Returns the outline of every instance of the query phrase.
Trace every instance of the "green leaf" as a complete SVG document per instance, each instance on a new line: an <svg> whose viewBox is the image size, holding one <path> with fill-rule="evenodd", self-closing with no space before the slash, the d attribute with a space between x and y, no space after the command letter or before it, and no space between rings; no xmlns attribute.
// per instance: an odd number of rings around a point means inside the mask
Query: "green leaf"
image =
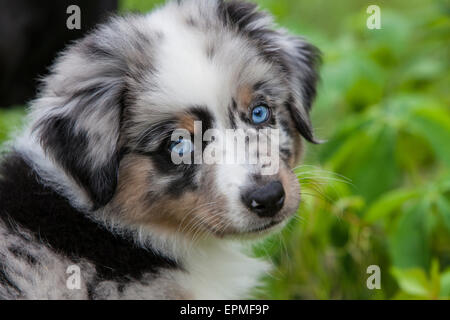
<svg viewBox="0 0 450 320"><path fill-rule="evenodd" d="M445 272L441 274L440 279L440 290L439 297L443 299L450 299L450 268L448 268Z"/></svg>
<svg viewBox="0 0 450 320"><path fill-rule="evenodd" d="M426 228L426 219L429 212L429 204L426 202L421 202L409 208L403 214L398 221L396 227L389 237L390 243L390 253L393 260L393 265L402 268L409 268L420 267L427 269L429 264L430 256L430 240Z"/></svg>
<svg viewBox="0 0 450 320"><path fill-rule="evenodd" d="M348 161L355 153L355 149L356 151L359 146L359 150L366 149L368 144L371 144L371 138L363 132L359 135L353 135L352 137L348 138L346 142L341 146L337 152L330 157L327 163L326 167L330 168L334 171L339 171L339 169L348 165Z"/></svg>
<svg viewBox="0 0 450 320"><path fill-rule="evenodd" d="M407 201L413 198L417 197L422 193L416 189L398 189L385 194L376 201L367 211L364 217L364 220L369 223L372 223L377 220L387 217L392 213L403 205Z"/></svg>
<svg viewBox="0 0 450 320"><path fill-rule="evenodd" d="M371 134L371 142L365 146L360 145L353 151L353 155L348 159L348 163L353 165L347 168L342 173L352 179L359 193L365 197L369 203L394 186L397 180L399 173L395 158L396 133L392 128L386 127L382 127ZM352 157L356 161L352 163Z"/></svg>
<svg viewBox="0 0 450 320"><path fill-rule="evenodd" d="M331 156L338 152L344 143L347 142L348 138L352 136L355 131L359 131L361 127L360 121L355 121L354 122L352 118L350 121L343 122L339 128L339 130L335 131L330 139L324 144L319 146L320 150L319 151L319 159L321 162L325 162L329 160Z"/></svg>
<svg viewBox="0 0 450 320"><path fill-rule="evenodd" d="M337 149L335 153L330 156L326 166L332 170L350 178L353 182L358 193L366 198L369 203L394 186L398 178L399 173L395 158L396 132L391 128L386 126L382 123L374 122L369 126L355 132ZM382 172L383 178L379 179Z"/></svg>
<svg viewBox="0 0 450 320"><path fill-rule="evenodd" d="M443 197L439 197L436 201L437 206L440 212L444 222L445 226L450 234L450 200Z"/></svg>
<svg viewBox="0 0 450 320"><path fill-rule="evenodd" d="M408 294L421 297L426 298L430 296L430 286L426 274L423 269L417 268L410 269L406 269L392 268L391 272L394 277L398 283L401 290Z"/></svg>
<svg viewBox="0 0 450 320"><path fill-rule="evenodd" d="M412 128L417 131L427 139L440 159L450 166L450 113L445 108L424 108L416 109L410 120L411 129Z"/></svg>
<svg viewBox="0 0 450 320"><path fill-rule="evenodd" d="M432 295L433 298L437 298L439 296L440 288L440 283L439 262L437 259L433 259L431 266L430 276L431 284L430 282L431 287Z"/></svg>

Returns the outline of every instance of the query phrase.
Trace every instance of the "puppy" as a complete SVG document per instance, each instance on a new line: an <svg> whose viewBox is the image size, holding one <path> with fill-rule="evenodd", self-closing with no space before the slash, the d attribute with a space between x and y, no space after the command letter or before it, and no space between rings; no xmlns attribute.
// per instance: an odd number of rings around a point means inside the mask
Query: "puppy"
<svg viewBox="0 0 450 320"><path fill-rule="evenodd" d="M300 160L303 139L316 143L308 114L316 94L318 50L303 40L275 27L269 15L259 11L255 4L240 1L186 0L170 2L148 14L114 18L62 53L43 82L38 98L32 102L26 128L3 158L0 173L0 299L234 299L247 297L269 265L247 253L242 239L257 238L280 229L297 210L300 200L300 186L291 168ZM223 134L228 129L246 131L276 130L277 140L267 137L274 146L267 163L186 161L176 163L177 156L190 160L201 160L210 147L222 155L232 153ZM262 148L252 146L247 136L244 149L262 159ZM213 137L205 140L207 130L217 130ZM277 163L276 170L263 173L272 163ZM199 143L193 143L198 135L203 138ZM178 132L187 132L188 136L180 137Z"/></svg>

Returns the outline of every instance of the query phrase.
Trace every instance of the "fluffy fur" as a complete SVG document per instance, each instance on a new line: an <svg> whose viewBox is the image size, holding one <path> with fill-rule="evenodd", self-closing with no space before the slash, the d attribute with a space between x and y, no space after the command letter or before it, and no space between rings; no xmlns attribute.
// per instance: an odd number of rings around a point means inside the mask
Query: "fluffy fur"
<svg viewBox="0 0 450 320"><path fill-rule="evenodd" d="M261 236L281 227L296 212L300 199L299 184L291 169L299 160L302 148L301 136L311 142L316 142L309 118L317 80L318 50L303 40L275 27L269 15L258 10L255 4L238 1L203 0L172 1L148 14L114 18L62 53L45 79L39 97L32 102L27 125L11 152L3 158L0 173L0 298L49 299L231 299L247 297L261 275L270 270L267 262L251 257L241 238ZM171 133L179 127L192 132L194 121L201 121L204 129L249 129L255 127L249 119L251 107L261 103L271 106L272 117L265 127L280 129L280 169L276 175L261 176L261 166L240 164L190 165L172 163L167 148ZM269 217L256 215L242 202L242 194L256 185L263 185L275 180L280 182L285 192L284 205L278 213ZM66 286L69 265L79 265L83 282L80 289L72 290Z"/></svg>

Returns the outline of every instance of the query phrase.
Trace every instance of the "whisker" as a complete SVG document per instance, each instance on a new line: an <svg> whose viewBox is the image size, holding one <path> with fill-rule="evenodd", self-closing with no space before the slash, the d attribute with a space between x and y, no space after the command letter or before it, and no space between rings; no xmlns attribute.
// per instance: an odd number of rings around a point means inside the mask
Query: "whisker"
<svg viewBox="0 0 450 320"><path fill-rule="evenodd" d="M192 237L192 242L195 243L197 242L197 238L198 238L202 230L200 227L205 224L208 223L213 225L214 226L217 221L220 221L220 211L216 211L211 214L211 212L208 213L211 215L207 216L202 216L202 220L201 218L198 224L195 226L196 230L194 230L194 233Z"/></svg>
<svg viewBox="0 0 450 320"><path fill-rule="evenodd" d="M331 203L328 201L329 200L325 198L319 194L306 193L302 192L301 191L301 195L304 195L314 197L321 200L326 201L324 202Z"/></svg>
<svg viewBox="0 0 450 320"><path fill-rule="evenodd" d="M337 178L322 176L306 176L302 174L300 174L296 176L300 178L299 179L300 181L314 180L333 181L342 183L347 184L356 188L356 186L351 182Z"/></svg>
<svg viewBox="0 0 450 320"><path fill-rule="evenodd" d="M325 192L318 186L314 183L311 183L310 188L310 190L312 190L316 192L325 198L329 203L333 203L336 199L332 199L331 197L327 196Z"/></svg>
<svg viewBox="0 0 450 320"><path fill-rule="evenodd" d="M293 216L293 218L294 220L299 222L300 223L305 223L306 221L306 219L304 217L300 216L297 214Z"/></svg>
<svg viewBox="0 0 450 320"><path fill-rule="evenodd" d="M177 230L177 233L179 230L182 234L185 230L186 226L181 230L180 229L186 219L191 216L192 213L196 211L201 209L202 208L210 206L215 204L218 202L208 202L210 203L205 203L198 206L192 209L187 213L185 214L184 218L180 221L179 226Z"/></svg>
<svg viewBox="0 0 450 320"><path fill-rule="evenodd" d="M311 173L320 173L322 174L325 173L332 175L337 176L341 178L350 182L353 180L350 178L338 173L328 170L322 168L317 166L311 165L301 165L291 170L295 171L301 168L306 167L310 167L316 170L305 171Z"/></svg>
<svg viewBox="0 0 450 320"><path fill-rule="evenodd" d="M332 199L336 200L339 199L341 197L341 193L338 190L333 184L329 184L324 182L310 181L306 181L308 182L302 182L302 185L305 187L313 186L317 188L323 193L325 194L326 190L325 192L324 189L322 187L326 186L332 189L333 193L334 191L335 198Z"/></svg>

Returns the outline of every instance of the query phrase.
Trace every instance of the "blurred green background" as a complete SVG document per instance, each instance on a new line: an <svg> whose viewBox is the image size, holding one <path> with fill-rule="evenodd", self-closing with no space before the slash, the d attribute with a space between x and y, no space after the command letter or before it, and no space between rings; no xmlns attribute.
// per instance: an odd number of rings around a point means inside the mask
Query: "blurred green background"
<svg viewBox="0 0 450 320"><path fill-rule="evenodd" d="M450 6L448 1L391 0L387 1L259 0L257 4L273 13L278 24L297 34L302 35L323 51L323 63L318 98L312 114L317 136L329 142L319 146L308 146L304 164L296 169L301 183L303 200L297 216L281 235L276 235L256 247L256 254L271 258L277 268L255 293L256 298L283 299L450 299L450 51ZM0 112L0 142L11 136L23 119L24 108L18 107ZM139 0L121 0L120 11L147 11L163 1ZM381 9L382 30L370 30L366 27L367 7L376 3ZM369 265L379 265L381 272L381 289L369 290L366 285Z"/></svg>

